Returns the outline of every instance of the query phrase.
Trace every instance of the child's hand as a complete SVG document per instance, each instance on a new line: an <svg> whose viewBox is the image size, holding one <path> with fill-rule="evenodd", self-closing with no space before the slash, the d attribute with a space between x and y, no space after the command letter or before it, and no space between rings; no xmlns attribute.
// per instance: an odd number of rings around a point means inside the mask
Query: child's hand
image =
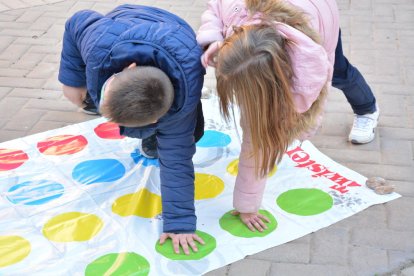
<svg viewBox="0 0 414 276"><path fill-rule="evenodd" d="M202 54L201 61L202 65L206 68L209 66L216 67L216 63L215 58L216 57L219 50L223 43L224 42L219 41L213 42L215 43L210 44L208 48L203 55Z"/></svg>
<svg viewBox="0 0 414 276"><path fill-rule="evenodd" d="M263 230L268 228L265 224L265 222L270 223L270 220L265 216L259 213L241 213L237 211L233 211L232 214L235 215L239 215L239 216L241 220L251 231L255 232L257 228L258 232L263 232Z"/></svg>
<svg viewBox="0 0 414 276"><path fill-rule="evenodd" d="M188 255L190 254L188 245L189 246L190 246L194 252L198 251L195 241L199 242L199 243L204 245L205 243L202 238L197 235L198 234L191 233L185 234L163 233L160 238L160 244L162 245L169 238L173 239L172 240L173 248L175 253L178 254L180 253L179 249L180 245L183 249L185 254Z"/></svg>

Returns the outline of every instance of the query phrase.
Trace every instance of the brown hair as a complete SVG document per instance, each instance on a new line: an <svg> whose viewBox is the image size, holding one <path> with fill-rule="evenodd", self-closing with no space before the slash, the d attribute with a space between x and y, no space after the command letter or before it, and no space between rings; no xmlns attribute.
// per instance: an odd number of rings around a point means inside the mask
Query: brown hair
<svg viewBox="0 0 414 276"><path fill-rule="evenodd" d="M321 112L321 104L327 92L326 87L323 88L320 95L307 112L301 114L296 111L291 90L291 85L293 74L291 63L286 47L289 42L277 32L270 22L270 18L290 25L301 30L314 40L318 41L318 37L308 25L305 15L290 7L277 1L271 5L267 5L268 1L249 1L253 3L246 5L254 11L264 12L265 16L262 24L235 28L235 33L225 40L217 58L217 90L220 100L220 108L223 115L228 120L231 114L231 106L234 102L240 107L243 121L248 125L253 150L252 154L255 159L257 177L264 177L272 170L275 163L280 161L287 148L301 133L314 127L316 122L317 115Z"/></svg>
<svg viewBox="0 0 414 276"><path fill-rule="evenodd" d="M144 126L155 122L169 110L172 104L174 97L174 89L170 80L166 74L156 67L144 66L129 68L116 75L110 84L104 101L99 110L103 116L116 123L135 126Z"/></svg>

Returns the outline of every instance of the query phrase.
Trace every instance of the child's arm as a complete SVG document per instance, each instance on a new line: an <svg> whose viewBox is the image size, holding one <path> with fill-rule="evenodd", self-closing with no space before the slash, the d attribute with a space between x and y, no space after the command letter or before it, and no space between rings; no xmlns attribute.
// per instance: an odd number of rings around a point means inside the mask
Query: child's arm
<svg viewBox="0 0 414 276"><path fill-rule="evenodd" d="M69 100L78 106L82 106L83 105L82 101L86 95L86 65L81 54L81 49L80 49L82 33L88 26L100 18L101 18L101 15L92 11L79 11L66 21L62 44L61 58L58 79L63 85L63 93Z"/></svg>
<svg viewBox="0 0 414 276"><path fill-rule="evenodd" d="M241 148L241 152L239 158L239 167L233 197L233 204L237 211L244 213L253 213L258 211L260 207L267 178L256 178L255 171L255 162L254 157L251 156L252 148L249 132L247 127L243 127L243 140Z"/></svg>
<svg viewBox="0 0 414 276"><path fill-rule="evenodd" d="M157 130L158 149L160 166L160 173L162 200L163 218L163 233L160 239L161 244L168 238L172 239L174 247L174 251L178 253L177 251L180 245L186 254L188 253L188 246L197 250L194 240L202 244L205 242L198 235L194 234L196 230L196 219L194 201L194 168L192 158L195 152L194 131L196 123L197 113L196 109L183 117L174 121L169 122L167 126Z"/></svg>
<svg viewBox="0 0 414 276"><path fill-rule="evenodd" d="M251 156L252 148L251 140L249 130L243 119L241 121L241 125L243 129L243 139L241 151L239 159L239 167L233 194L233 205L236 210L235 215L240 215L240 219L253 231L256 229L260 231L266 228L266 227L262 220L269 222L268 218L257 213L260 208L267 179L267 177L263 178L256 178L255 171L255 162L254 157Z"/></svg>
<svg viewBox="0 0 414 276"><path fill-rule="evenodd" d="M222 5L221 0L211 0L208 4L208 8L203 14L201 18L202 23L197 33L197 42L205 49L205 53L201 57L202 64L206 69L209 65L215 67L214 59L219 49L224 38L223 35Z"/></svg>
<svg viewBox="0 0 414 276"><path fill-rule="evenodd" d="M204 48L205 48L215 41L223 41L223 35L222 30L223 32L222 9L222 0L210 0L208 4L208 9L202 14L201 21L201 26L197 33L197 42Z"/></svg>

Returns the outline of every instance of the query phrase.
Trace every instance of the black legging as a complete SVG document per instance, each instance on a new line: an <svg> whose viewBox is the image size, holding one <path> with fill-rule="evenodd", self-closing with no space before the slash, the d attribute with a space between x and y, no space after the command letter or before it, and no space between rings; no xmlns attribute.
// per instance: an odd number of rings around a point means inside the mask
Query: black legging
<svg viewBox="0 0 414 276"><path fill-rule="evenodd" d="M197 106L197 119L196 126L194 132L195 143L196 142L197 142L201 139L204 134L204 117L203 115L202 104L200 100Z"/></svg>

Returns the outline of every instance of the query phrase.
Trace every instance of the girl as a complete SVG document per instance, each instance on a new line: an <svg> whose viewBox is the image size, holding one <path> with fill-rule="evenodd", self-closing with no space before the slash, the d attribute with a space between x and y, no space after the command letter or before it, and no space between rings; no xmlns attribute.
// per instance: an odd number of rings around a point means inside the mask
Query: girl
<svg viewBox="0 0 414 276"><path fill-rule="evenodd" d="M267 175L272 169L275 163L280 161L288 146L296 139L306 139L309 133L316 129L321 117L322 106L331 80L339 29L339 17L335 0L263 0L212 0L202 17L202 25L198 31L197 40L206 50L202 58L203 66L211 65L216 67L217 87L221 110L226 119L230 118L232 104L237 104L240 108L243 139L239 161L239 173L236 179L233 204L242 221L251 231L267 229L265 222L269 219L257 213L261 203Z"/></svg>

